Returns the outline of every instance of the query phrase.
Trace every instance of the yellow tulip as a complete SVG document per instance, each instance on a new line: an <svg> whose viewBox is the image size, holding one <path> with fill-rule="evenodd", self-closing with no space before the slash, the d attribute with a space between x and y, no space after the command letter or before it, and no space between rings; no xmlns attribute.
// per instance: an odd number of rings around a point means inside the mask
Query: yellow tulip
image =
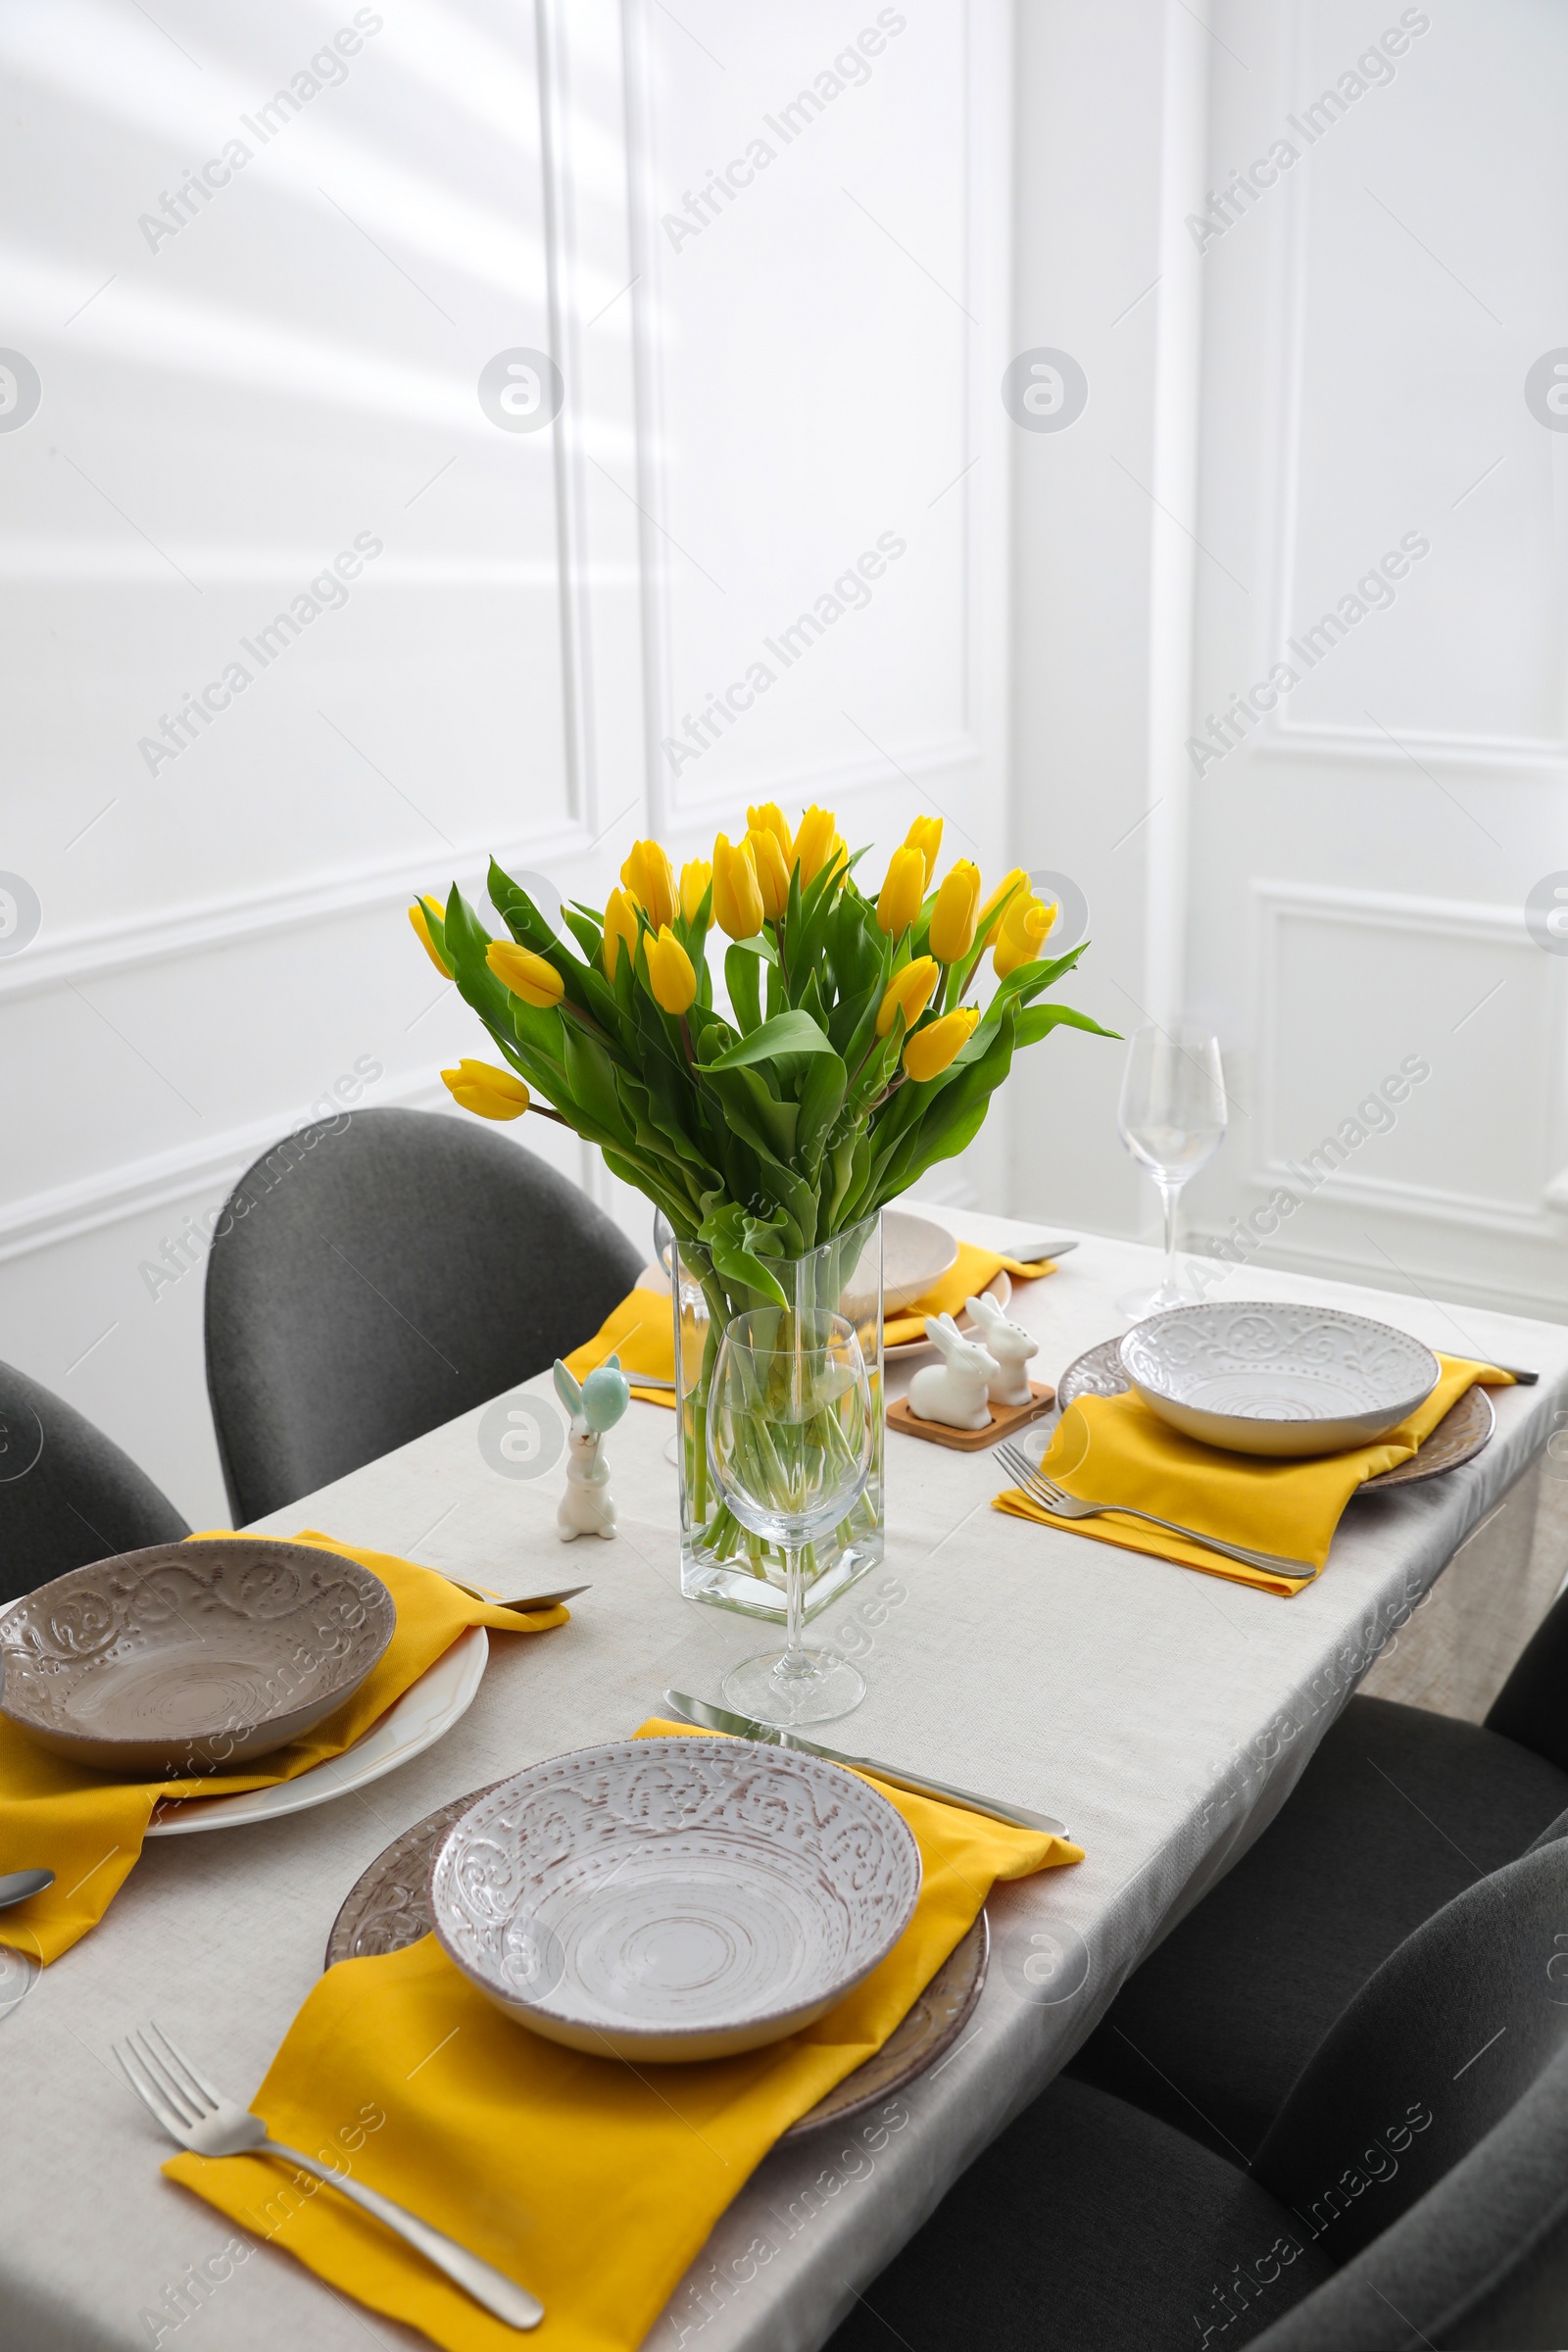
<svg viewBox="0 0 1568 2352"><path fill-rule="evenodd" d="M614 981L620 943L624 941L634 956L639 931L636 901L627 890L612 890L606 908L603 933L606 977Z"/></svg>
<svg viewBox="0 0 1568 2352"><path fill-rule="evenodd" d="M1038 958L1042 945L1058 917L1059 908L1055 901L1046 905L1037 898L1030 896L1015 900L1003 920L994 951L993 963L998 978L1004 978L1015 969Z"/></svg>
<svg viewBox="0 0 1568 2352"><path fill-rule="evenodd" d="M510 1070L464 1057L457 1069L443 1069L441 1077L460 1106L489 1120L508 1121L521 1116L530 1106L530 1094L524 1082Z"/></svg>
<svg viewBox="0 0 1568 2352"><path fill-rule="evenodd" d="M884 1038L891 1032L898 1012L903 1011L906 1028L911 1030L927 1006L941 977L940 966L932 956L923 956L909 962L894 975L882 1002L876 1021L876 1035Z"/></svg>
<svg viewBox="0 0 1568 2352"><path fill-rule="evenodd" d="M452 975L450 968L434 944L428 921L428 910L433 910L438 919L442 914L442 909L433 898L415 903L408 910L411 923L431 961L444 977L450 979Z"/></svg>
<svg viewBox="0 0 1568 2352"><path fill-rule="evenodd" d="M674 878L669 858L661 845L652 840L636 841L620 871L621 882L647 914L656 931L672 921L676 908Z"/></svg>
<svg viewBox="0 0 1568 2352"><path fill-rule="evenodd" d="M707 861L695 858L682 865L680 880L680 902L682 913L688 923L695 921L702 901L709 888L712 875L712 866Z"/></svg>
<svg viewBox="0 0 1568 2352"><path fill-rule="evenodd" d="M755 832L765 831L771 833L778 842L787 875L795 860L795 850L788 824L777 805L769 803L761 806L748 808L749 828Z"/></svg>
<svg viewBox="0 0 1568 2352"><path fill-rule="evenodd" d="M514 994L534 1008L547 1009L559 1004L564 993L563 978L553 965L536 953L511 941L493 941L486 951L487 967Z"/></svg>
<svg viewBox="0 0 1568 2352"><path fill-rule="evenodd" d="M648 983L655 1000L665 1012L676 1016L686 1013L698 994L696 976L690 957L668 925L662 927L657 937L649 941L646 953Z"/></svg>
<svg viewBox="0 0 1568 2352"><path fill-rule="evenodd" d="M777 836L768 828L749 830L745 843L751 854L764 914L767 919L777 922L783 915L789 904L790 871Z"/></svg>
<svg viewBox="0 0 1568 2352"><path fill-rule="evenodd" d="M1015 868L1010 870L983 903L977 915L976 932L982 949L994 946L1004 918L1004 904L1018 887L1027 883L1025 869ZM1029 893L1025 889L1018 892L1018 897L1027 900Z"/></svg>
<svg viewBox="0 0 1568 2352"><path fill-rule="evenodd" d="M712 912L721 929L733 940L740 941L754 937L760 929L764 911L752 850L746 839L733 848L722 833L715 840L712 862L713 888Z"/></svg>
<svg viewBox="0 0 1568 2352"><path fill-rule="evenodd" d="M929 888L940 851L944 825L943 817L920 816L913 820L906 838L906 845L920 849L924 863L924 888Z"/></svg>
<svg viewBox="0 0 1568 2352"><path fill-rule="evenodd" d="M974 1031L980 1016L978 1007L963 1007L950 1012L909 1037L904 1049L903 1063L909 1078L918 1082L928 1081L943 1073L952 1063Z"/></svg>
<svg viewBox="0 0 1568 2352"><path fill-rule="evenodd" d="M835 814L813 805L804 812L796 837L795 846L803 889L813 880L830 858L844 854L844 845L837 831Z"/></svg>
<svg viewBox="0 0 1568 2352"><path fill-rule="evenodd" d="M940 961L950 964L961 960L968 953L974 941L982 879L973 861L959 860L950 871L939 890L930 924L930 949Z"/></svg>
<svg viewBox="0 0 1568 2352"><path fill-rule="evenodd" d="M879 926L886 935L897 937L907 929L920 913L928 872L919 846L905 845L893 853L877 904L876 914Z"/></svg>

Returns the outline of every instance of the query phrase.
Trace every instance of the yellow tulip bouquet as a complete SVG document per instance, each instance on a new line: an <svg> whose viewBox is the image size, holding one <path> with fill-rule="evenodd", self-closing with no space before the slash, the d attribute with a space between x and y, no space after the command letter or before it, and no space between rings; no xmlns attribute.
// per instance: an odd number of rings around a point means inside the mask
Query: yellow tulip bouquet
<svg viewBox="0 0 1568 2352"><path fill-rule="evenodd" d="M1016 1052L1063 1024L1110 1036L1086 1014L1042 999L1078 960L1082 947L1052 959L1042 953L1058 909L1038 900L1020 868L984 896L978 867L960 858L934 888L943 819L916 818L874 898L863 894L832 812L808 808L794 834L775 805L751 808L745 836L674 870L657 841L635 843L604 910L572 904L562 911L578 953L548 922L525 891L492 861L488 894L511 937L494 940L455 885L444 908L428 897L410 910L422 945L485 1023L507 1066L466 1060L442 1075L459 1104L488 1119L551 1116L601 1148L609 1168L657 1203L708 1296L710 1356L729 1316L763 1302L794 1310L780 1269L857 1232L932 1166L971 1142ZM740 1543L754 1571L768 1548L708 1511L700 1399L687 1473L707 1549ZM716 1003L710 950L722 934L725 1004ZM840 1270L829 1261L823 1297L837 1304ZM994 984L984 1004L978 999L988 956Z"/></svg>

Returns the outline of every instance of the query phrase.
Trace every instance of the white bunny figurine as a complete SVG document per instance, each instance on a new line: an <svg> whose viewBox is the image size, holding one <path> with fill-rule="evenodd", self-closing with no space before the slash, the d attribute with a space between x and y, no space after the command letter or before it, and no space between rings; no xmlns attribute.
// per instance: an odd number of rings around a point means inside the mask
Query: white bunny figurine
<svg viewBox="0 0 1568 2352"><path fill-rule="evenodd" d="M589 1374L581 1386L558 1358L553 1371L557 1393L571 1417L567 1441L567 1483L558 1506L557 1525L561 1539L568 1542L583 1534L613 1541L616 1531L616 1510L608 1489L608 1467L602 1455L603 1434L622 1416L629 1401L629 1385L613 1353L605 1364Z"/></svg>
<svg viewBox="0 0 1568 2352"><path fill-rule="evenodd" d="M999 1376L1000 1366L982 1342L965 1340L950 1313L924 1319L926 1338L941 1349L945 1363L925 1366L914 1374L908 1393L908 1408L917 1417L960 1429L983 1430L990 1426L991 1416L987 1400L988 1384Z"/></svg>
<svg viewBox="0 0 1568 2352"><path fill-rule="evenodd" d="M966 1312L982 1337L984 1345L998 1361L1001 1370L988 1389L991 1401L1002 1406L1022 1406L1033 1402L1033 1392L1024 1366L1039 1352L1039 1343L1020 1325L1006 1317L1000 1305L987 1295L965 1299Z"/></svg>

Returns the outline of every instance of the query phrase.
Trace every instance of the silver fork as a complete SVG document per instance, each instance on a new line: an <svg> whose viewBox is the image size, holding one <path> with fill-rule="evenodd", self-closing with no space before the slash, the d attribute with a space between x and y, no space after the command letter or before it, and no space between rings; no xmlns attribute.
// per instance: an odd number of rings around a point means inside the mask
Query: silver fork
<svg viewBox="0 0 1568 2352"><path fill-rule="evenodd" d="M532 2330L544 2319L544 2307L534 2296L499 2270L379 2192L270 2137L263 2120L220 2093L155 2025L116 2045L115 2053L130 2086L172 2139L203 2157L214 2158L251 2152L270 2155L329 2184L410 2244L491 2314L517 2330Z"/></svg>
<svg viewBox="0 0 1568 2352"><path fill-rule="evenodd" d="M1311 1563L1227 1543L1206 1533L1169 1522L1130 1504L1090 1501L1071 1495L1037 1469L1018 1448L1004 1442L993 1450L1017 1485L1054 1516L1073 1520L1114 1511L1137 1518L1248 1566L1300 1583L1313 1580L1318 1572Z"/></svg>

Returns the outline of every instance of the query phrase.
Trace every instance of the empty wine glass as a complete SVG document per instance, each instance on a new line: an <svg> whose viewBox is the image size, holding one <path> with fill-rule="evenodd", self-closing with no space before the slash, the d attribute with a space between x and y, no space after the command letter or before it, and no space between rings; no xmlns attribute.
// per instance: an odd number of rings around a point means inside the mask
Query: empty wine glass
<svg viewBox="0 0 1568 2352"><path fill-rule="evenodd" d="M1217 1152L1227 1125L1227 1104L1218 1041L1214 1036L1190 1026L1138 1028L1131 1039L1118 1110L1119 1132L1128 1151L1152 1175L1163 1203L1165 1261L1160 1285L1117 1299L1118 1310L1135 1319L1192 1302L1177 1283L1176 1217L1181 1187Z"/></svg>
<svg viewBox="0 0 1568 2352"><path fill-rule="evenodd" d="M769 1305L732 1319L725 1331L711 1382L707 1436L710 1468L735 1517L750 1532L781 1547L785 1557L787 1646L749 1658L726 1677L722 1692L729 1705L762 1723L785 1728L830 1720L849 1712L864 1696L865 1681L853 1665L831 1653L807 1648L803 1640L806 1554L814 1541L840 1525L865 1486L872 1450L872 1412L868 1378L855 1326L839 1314L797 1315Z"/></svg>

